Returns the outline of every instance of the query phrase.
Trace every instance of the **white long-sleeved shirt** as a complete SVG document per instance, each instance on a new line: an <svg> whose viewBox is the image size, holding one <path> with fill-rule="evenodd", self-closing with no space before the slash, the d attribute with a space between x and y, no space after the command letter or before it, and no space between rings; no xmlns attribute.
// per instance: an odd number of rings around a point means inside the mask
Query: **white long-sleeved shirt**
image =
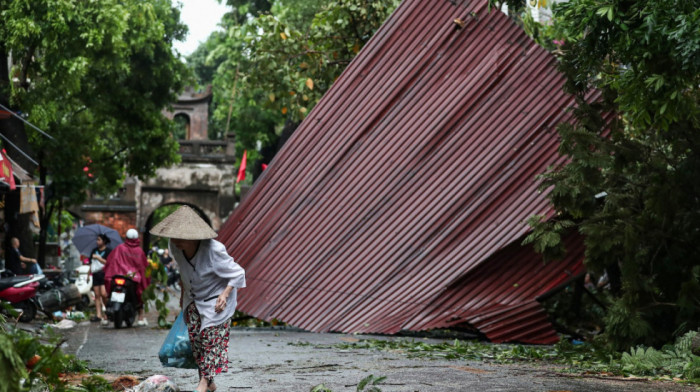
<svg viewBox="0 0 700 392"><path fill-rule="evenodd" d="M182 251L169 243L170 253L179 266L183 289L183 310L193 301L201 317L201 330L208 327L218 325L224 322L234 314L237 303L237 289L246 286L244 269L227 253L225 246L216 240L201 240L199 247L192 259L187 260ZM216 313L215 308L216 300L228 285L234 288L228 297L226 307L222 312Z"/></svg>

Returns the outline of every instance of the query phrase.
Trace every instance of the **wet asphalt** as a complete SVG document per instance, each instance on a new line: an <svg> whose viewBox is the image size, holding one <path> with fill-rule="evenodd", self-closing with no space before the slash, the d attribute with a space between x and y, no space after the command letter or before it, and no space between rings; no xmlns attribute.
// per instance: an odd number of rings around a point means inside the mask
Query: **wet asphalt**
<svg viewBox="0 0 700 392"><path fill-rule="evenodd" d="M513 365L498 365L475 361L412 359L405 353L362 349L340 349L336 345L364 339L408 339L403 337L317 333L311 333L288 327L256 328L232 327L229 348L229 372L215 378L219 391L308 391L321 383L334 392L356 391L358 382L370 375L387 377L378 387L382 391L423 392L484 391L624 391L635 392L658 391L698 391L695 387L669 382L638 380L621 380L602 377L568 375L554 369L523 364ZM89 362L90 366L113 376L129 374L142 379L158 374L166 375L183 391L193 390L198 381L197 370L167 368L162 366L157 355L168 331L152 327L157 316L150 312L151 326L116 329L111 325L106 327L86 321L62 332L66 338L63 350ZM440 339L411 338L440 343ZM172 311L169 320L174 320L176 313Z"/></svg>

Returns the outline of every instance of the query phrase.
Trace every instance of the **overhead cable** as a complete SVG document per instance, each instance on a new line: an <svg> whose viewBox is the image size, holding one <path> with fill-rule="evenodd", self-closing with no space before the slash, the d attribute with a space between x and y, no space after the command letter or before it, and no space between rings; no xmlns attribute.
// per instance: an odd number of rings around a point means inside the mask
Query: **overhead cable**
<svg viewBox="0 0 700 392"><path fill-rule="evenodd" d="M19 115L17 114L13 111L1 104L0 103L0 108L1 108L13 115L15 117L22 121L26 124L33 128L43 135L52 140L56 140L53 137L42 130Z"/></svg>
<svg viewBox="0 0 700 392"><path fill-rule="evenodd" d="M34 159L13 143L6 136L1 133L0 132L0 137L13 147L15 149L18 151L31 162L36 165L40 165Z"/></svg>

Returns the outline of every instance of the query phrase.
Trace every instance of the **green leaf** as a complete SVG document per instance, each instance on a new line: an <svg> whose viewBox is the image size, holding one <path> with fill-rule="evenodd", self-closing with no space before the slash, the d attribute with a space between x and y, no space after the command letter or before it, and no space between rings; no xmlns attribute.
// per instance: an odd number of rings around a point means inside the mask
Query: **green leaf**
<svg viewBox="0 0 700 392"><path fill-rule="evenodd" d="M609 12L611 8L610 6L603 6L605 7L600 7L596 12L596 14L600 16L604 16L609 13Z"/></svg>
<svg viewBox="0 0 700 392"><path fill-rule="evenodd" d="M332 390L327 387L323 384L319 384L311 388L310 392L332 392Z"/></svg>

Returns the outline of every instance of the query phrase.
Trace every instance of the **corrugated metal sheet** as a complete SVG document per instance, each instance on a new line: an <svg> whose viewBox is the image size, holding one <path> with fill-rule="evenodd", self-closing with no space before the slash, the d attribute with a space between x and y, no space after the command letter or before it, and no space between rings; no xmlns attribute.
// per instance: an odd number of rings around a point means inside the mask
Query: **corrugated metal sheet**
<svg viewBox="0 0 700 392"><path fill-rule="evenodd" d="M469 322L493 341L554 342L557 337L535 298L581 270L580 249L563 262L545 264L529 249L518 245L528 229L524 221L533 214L553 214L544 196L536 190L535 176L558 161L556 124L570 119L566 110L574 101L562 92L563 77L555 71L555 60L501 12L488 12L486 1L478 1L404 0L301 125L222 228L218 237L247 271L248 287L240 293L240 310L266 320L274 318L311 331L382 333L447 327ZM467 22L461 30L452 21L459 17Z"/></svg>

